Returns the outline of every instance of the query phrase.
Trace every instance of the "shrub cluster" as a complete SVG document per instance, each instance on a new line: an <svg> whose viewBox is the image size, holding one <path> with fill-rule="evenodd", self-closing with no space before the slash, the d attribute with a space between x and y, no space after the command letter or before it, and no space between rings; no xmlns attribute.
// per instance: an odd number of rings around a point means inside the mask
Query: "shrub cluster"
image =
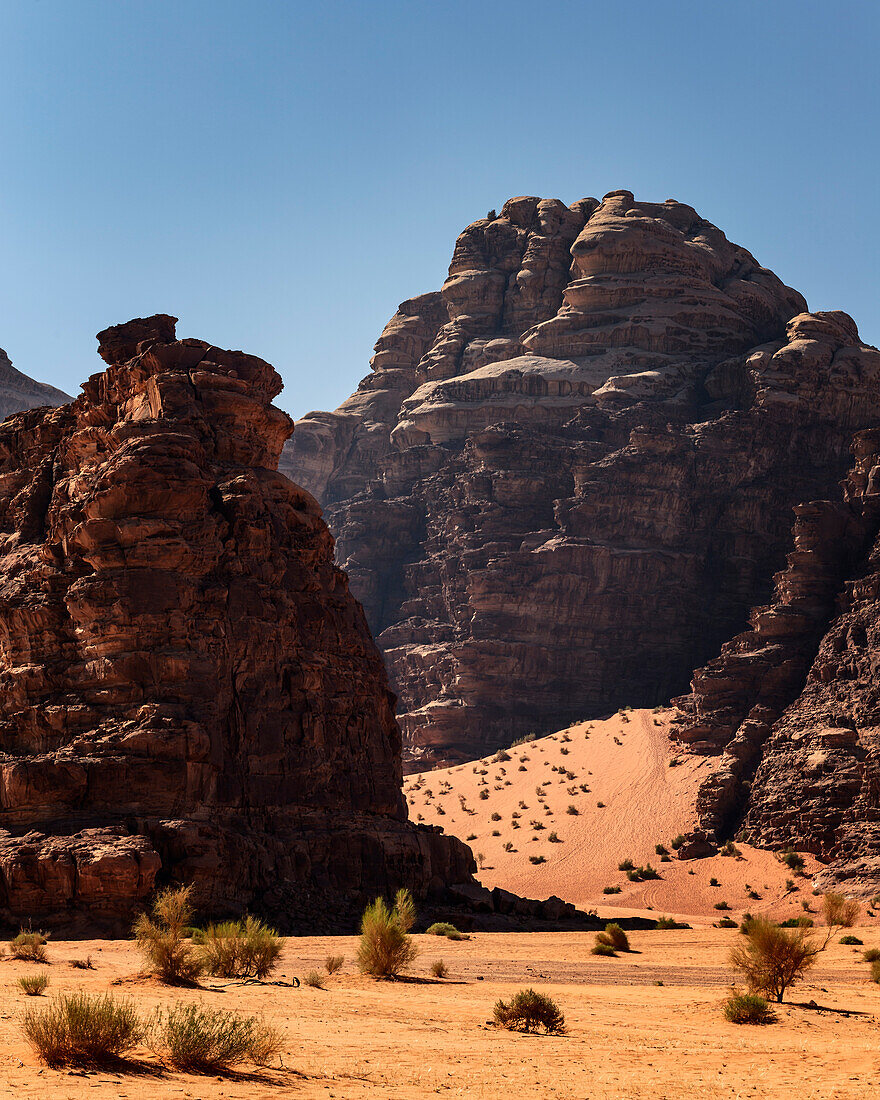
<svg viewBox="0 0 880 1100"><path fill-rule="evenodd" d="M755 994L741 993L734 988L724 1005L724 1015L727 1020L736 1024L752 1024L757 1025L770 1024L776 1020L776 1015L765 999Z"/></svg>
<svg viewBox="0 0 880 1100"><path fill-rule="evenodd" d="M248 916L244 920L210 924L202 935L198 957L208 973L217 976L265 979L277 965L284 944L274 930L255 917Z"/></svg>
<svg viewBox="0 0 880 1100"><path fill-rule="evenodd" d="M530 988L517 992L507 1004L499 998L494 1007L494 1020L496 1024L509 1030L524 1032L537 1032L541 1027L549 1034L565 1034L565 1018L553 999Z"/></svg>

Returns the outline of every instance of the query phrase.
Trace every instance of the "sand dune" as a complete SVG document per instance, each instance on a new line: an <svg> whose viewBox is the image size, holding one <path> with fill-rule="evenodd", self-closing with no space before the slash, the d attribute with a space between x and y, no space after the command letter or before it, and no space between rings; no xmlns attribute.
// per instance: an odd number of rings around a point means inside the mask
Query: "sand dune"
<svg viewBox="0 0 880 1100"><path fill-rule="evenodd" d="M819 865L806 856L806 876L795 875L771 853L737 844L740 855L683 861L677 858L671 841L696 826L695 801L698 785L714 765L710 758L689 756L668 738L670 712L623 711L606 720L587 722L475 762L407 777L405 790L413 819L436 825L470 843L475 853L482 856L479 881L539 899L555 894L582 907L596 907L601 914L650 911L711 922L727 914L719 905L728 905L733 918L747 911L783 917L799 915L813 903L809 873ZM653 866L660 878L633 882L617 866L628 859L638 866ZM605 887L619 887L619 893L605 894Z"/></svg>

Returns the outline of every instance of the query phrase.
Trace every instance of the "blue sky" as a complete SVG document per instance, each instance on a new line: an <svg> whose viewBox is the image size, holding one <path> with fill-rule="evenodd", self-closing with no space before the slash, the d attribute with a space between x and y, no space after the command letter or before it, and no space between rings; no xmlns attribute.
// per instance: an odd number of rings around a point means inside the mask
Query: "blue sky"
<svg viewBox="0 0 880 1100"><path fill-rule="evenodd" d="M0 119L2 235L0 341L20 370L72 392L99 367L93 334L109 324L162 310L180 317L178 332L260 355L274 363L287 384L278 403L294 414L338 405L367 371L372 344L401 299L441 286L457 232L516 193L573 200L625 187L647 201L686 201L806 296L812 309L845 309L855 317L867 342L880 343L877 60L880 4L802 0L593 3L470 0L301 4L275 0L7 0L0 7Z"/></svg>

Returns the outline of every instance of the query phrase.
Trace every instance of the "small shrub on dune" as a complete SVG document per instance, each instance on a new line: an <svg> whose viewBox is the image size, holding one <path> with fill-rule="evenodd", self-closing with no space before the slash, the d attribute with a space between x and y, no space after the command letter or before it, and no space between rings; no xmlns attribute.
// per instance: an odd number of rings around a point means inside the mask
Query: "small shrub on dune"
<svg viewBox="0 0 880 1100"><path fill-rule="evenodd" d="M723 928L737 928L737 922L731 918L723 917L716 923L716 927Z"/></svg>
<svg viewBox="0 0 880 1100"><path fill-rule="evenodd" d="M863 952L863 957L865 961L871 963L880 960L880 949L876 948L869 948Z"/></svg>
<svg viewBox="0 0 880 1100"><path fill-rule="evenodd" d="M151 973L167 984L193 984L204 970L204 964L186 933L191 923L193 909L190 902L191 886L181 887L169 887L159 891L153 902L150 915L144 913L136 920L133 931Z"/></svg>
<svg viewBox="0 0 880 1100"><path fill-rule="evenodd" d="M447 967L442 959L436 959L431 966L431 972L433 976L439 979L445 978L448 973Z"/></svg>
<svg viewBox="0 0 880 1100"><path fill-rule="evenodd" d="M178 1004L167 1012L158 1014L154 1027L154 1042L167 1053L168 1059L175 1068L190 1072L215 1073L244 1062L263 1065L281 1050L280 1034L254 1016L243 1016L233 1012L218 1010L196 1004Z"/></svg>
<svg viewBox="0 0 880 1100"><path fill-rule="evenodd" d="M609 936L604 931L596 934L594 946L591 951L591 954L602 957L616 957L616 952Z"/></svg>
<svg viewBox="0 0 880 1100"><path fill-rule="evenodd" d="M325 968L329 976L332 975L339 971L343 965L345 960L343 955L329 955L325 960Z"/></svg>
<svg viewBox="0 0 880 1100"><path fill-rule="evenodd" d="M610 923L605 926L604 934L613 948L617 951L629 952L630 948L628 938L626 934L619 924L615 923Z"/></svg>
<svg viewBox="0 0 880 1100"><path fill-rule="evenodd" d="M861 946L864 941L853 935L846 935L841 937L839 942L843 945Z"/></svg>
<svg viewBox="0 0 880 1100"><path fill-rule="evenodd" d="M536 1032L542 1028L549 1034L565 1034L565 1017L551 998L532 989L518 991L507 1004L499 998L494 1007L494 1020L496 1024L509 1030L524 1032Z"/></svg>
<svg viewBox="0 0 880 1100"><path fill-rule="evenodd" d="M324 989L324 978L322 974L315 970L310 970L303 979L303 984L311 988Z"/></svg>
<svg viewBox="0 0 880 1100"><path fill-rule="evenodd" d="M277 965L283 948L283 942L274 930L256 918L249 916L241 921L228 921L216 925L210 924L205 931L200 948L199 957L208 973L217 976L265 979Z"/></svg>
<svg viewBox="0 0 880 1100"><path fill-rule="evenodd" d="M365 910L361 925L361 936L357 956L357 963L361 972L377 977L395 977L413 962L418 953L415 945L408 934L416 920L415 906L409 891L402 889L397 892L394 908L389 908L384 899L379 897Z"/></svg>
<svg viewBox="0 0 880 1100"><path fill-rule="evenodd" d="M62 996L42 1009L28 1009L22 1019L22 1028L26 1038L41 1060L51 1067L66 1066L88 1066L112 1063L128 1054L144 1037L144 1026L133 1005L128 1002L118 1002L110 995L95 996L81 993Z"/></svg>
<svg viewBox="0 0 880 1100"><path fill-rule="evenodd" d="M674 918L662 916L657 919L656 924L657 930L675 930L688 929L691 927L686 923L676 921Z"/></svg>
<svg viewBox="0 0 880 1100"><path fill-rule="evenodd" d="M22 961L48 963L46 950L47 936L41 932L31 932L21 931L10 943L10 952L13 958Z"/></svg>
<svg viewBox="0 0 880 1100"><path fill-rule="evenodd" d="M30 996L35 996L42 995L49 983L48 977L44 974L26 975L19 978L17 983L24 993Z"/></svg>
<svg viewBox="0 0 880 1100"><path fill-rule="evenodd" d="M776 1015L765 999L755 994L741 993L734 988L724 1005L724 1015L727 1020L736 1024L742 1024L763 1025L773 1023L776 1019Z"/></svg>
<svg viewBox="0 0 880 1100"><path fill-rule="evenodd" d="M621 893L621 886L614 884L616 885L608 885L603 888L603 894L609 895L613 894L617 894Z"/></svg>
<svg viewBox="0 0 880 1100"><path fill-rule="evenodd" d="M457 941L470 939L470 937L456 928L455 926L447 922L436 922L426 930L426 934L444 937L451 940Z"/></svg>
<svg viewBox="0 0 880 1100"><path fill-rule="evenodd" d="M91 956L88 956L84 959L76 958L69 960L69 964L73 969L91 970L95 969Z"/></svg>

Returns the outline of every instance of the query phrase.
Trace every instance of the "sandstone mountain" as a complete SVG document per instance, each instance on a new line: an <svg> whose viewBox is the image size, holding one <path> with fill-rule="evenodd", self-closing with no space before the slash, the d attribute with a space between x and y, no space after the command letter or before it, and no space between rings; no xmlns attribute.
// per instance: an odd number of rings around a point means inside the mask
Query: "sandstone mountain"
<svg viewBox="0 0 880 1100"><path fill-rule="evenodd" d="M38 406L56 406L69 402L72 398L60 390L47 384L38 382L19 371L13 366L6 352L0 349L0 419L21 411Z"/></svg>
<svg viewBox="0 0 880 1100"><path fill-rule="evenodd" d="M526 732L551 730L623 704L656 705L686 687L692 671L742 628L752 607L764 603L789 545L793 505L833 494L848 465L852 431L874 422L877 408L877 356L861 346L854 324L841 315L811 317L802 298L686 205L639 203L626 191L573 204L520 197L462 232L442 291L404 302L377 342L372 372L336 413L312 413L299 422L281 466L319 498L338 543L338 554L386 658L408 749L450 759L481 754Z"/></svg>
<svg viewBox="0 0 880 1100"><path fill-rule="evenodd" d="M72 404L20 413L0 426L0 917L14 925L26 919L70 927L123 931L156 881L194 881L202 910L219 913L251 906L289 927L345 917L369 895L407 884L420 896L449 883L469 882L474 860L464 844L408 822L401 790L400 738L383 664L343 573L333 564L333 541L311 496L276 471L291 420L271 403L282 382L270 365L254 357L175 337L173 317L159 316L108 329L98 337L107 370L92 377Z"/></svg>

